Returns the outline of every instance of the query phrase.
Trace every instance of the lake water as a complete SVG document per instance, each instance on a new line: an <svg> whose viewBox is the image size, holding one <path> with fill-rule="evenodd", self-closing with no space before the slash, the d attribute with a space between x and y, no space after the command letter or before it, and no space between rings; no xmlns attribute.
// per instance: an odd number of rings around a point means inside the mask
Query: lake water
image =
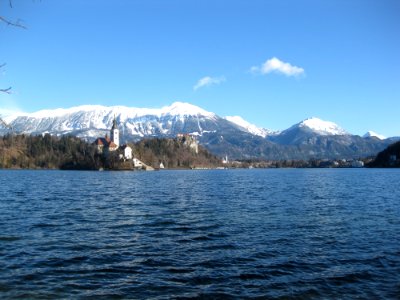
<svg viewBox="0 0 400 300"><path fill-rule="evenodd" d="M263 298L306 299L333 298L400 299L400 170L360 169L277 169L273 170L219 170L138 172L15 171L0 170L0 298L131 298L169 299L174 298Z"/></svg>

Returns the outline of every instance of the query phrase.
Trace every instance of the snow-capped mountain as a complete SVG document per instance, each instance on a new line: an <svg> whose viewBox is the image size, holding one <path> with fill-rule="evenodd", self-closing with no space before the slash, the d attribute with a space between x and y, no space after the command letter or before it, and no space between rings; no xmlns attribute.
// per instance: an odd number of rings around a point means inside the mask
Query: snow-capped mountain
<svg viewBox="0 0 400 300"><path fill-rule="evenodd" d="M388 142L377 139L368 139L350 134L335 123L314 118L307 119L281 132L274 132L270 130L257 127L238 116L223 118L213 113L188 103L176 102L171 105L157 109L128 107L120 106L109 107L97 105L87 105L74 107L66 109L44 110L33 113L21 113L5 118L6 122L11 125L16 133L35 134L49 133L55 135L71 134L91 141L108 133L115 117L119 126L122 143L139 139L143 137L174 137L179 133L190 133L198 136L200 143L215 154L223 156L227 155L232 158L296 159L307 159L311 157L327 158L338 157L356 157L373 155L385 148ZM5 128L0 128L0 134L8 132Z"/></svg>
<svg viewBox="0 0 400 300"><path fill-rule="evenodd" d="M373 137L375 137L381 140L385 140L386 138L386 137L377 133L373 131L368 131L367 133L363 135L364 138Z"/></svg>
<svg viewBox="0 0 400 300"><path fill-rule="evenodd" d="M268 129L258 127L255 125L250 123L239 116L226 116L225 119L239 126L242 130L257 136L265 137L269 135L275 135L279 133L280 132L270 130Z"/></svg>
<svg viewBox="0 0 400 300"><path fill-rule="evenodd" d="M280 144L287 145L310 144L315 144L320 137L328 137L332 138L336 136L350 136L350 134L335 123L329 121L325 121L318 118L312 117L314 118L309 118L302 121L281 132L281 133L276 136L268 137L273 141Z"/></svg>
<svg viewBox="0 0 400 300"><path fill-rule="evenodd" d="M120 126L121 133L127 137L139 137L159 135L172 135L182 132L189 132L194 134L201 135L206 128L215 127L215 122L220 118L213 113L204 110L199 107L186 103L176 102L171 105L160 109L138 108L119 106L109 107L97 105L89 105L74 107L67 109L44 110L28 114L24 113L11 116L6 118L6 121L12 125L17 132L33 134L46 132L59 135L64 134L73 134L83 138L92 139L108 131L115 116Z"/></svg>
<svg viewBox="0 0 400 300"><path fill-rule="evenodd" d="M161 135L168 136L176 135L178 133L189 133L200 136L204 133L216 131L221 128L234 127L235 130L239 130L254 135L264 137L268 135L276 134L276 132L253 125L238 116L222 118L197 106L188 103L176 102L169 106L166 106L160 109L138 108L119 106L109 107L97 105L87 105L74 107L66 109L43 110L33 113L21 113L6 118L7 122L12 124L17 132L32 134L43 133L43 132L60 135L65 134L73 134L90 140L104 134L109 129L114 118L118 121L121 131L126 138L130 138Z"/></svg>
<svg viewBox="0 0 400 300"><path fill-rule="evenodd" d="M306 128L320 135L348 135L349 133L335 123L329 121L325 121L315 117L314 117L303 120L302 122L301 122L293 126L294 128L298 127L302 128Z"/></svg>

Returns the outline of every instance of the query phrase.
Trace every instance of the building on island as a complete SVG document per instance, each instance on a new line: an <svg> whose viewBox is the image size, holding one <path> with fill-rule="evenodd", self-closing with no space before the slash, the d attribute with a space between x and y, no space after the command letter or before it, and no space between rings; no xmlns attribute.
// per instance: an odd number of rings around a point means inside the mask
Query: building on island
<svg viewBox="0 0 400 300"><path fill-rule="evenodd" d="M127 145L122 145L120 148L120 141L118 125L115 116L114 118L110 132L110 138L107 133L104 137L100 137L96 139L94 143L97 147L97 153L107 155L109 152L120 151L120 158L125 160L129 160L133 158L132 152L132 148Z"/></svg>
<svg viewBox="0 0 400 300"><path fill-rule="evenodd" d="M117 147L118 148L120 144L119 137L119 131L116 120L115 115L114 117L113 124L110 132L110 136L111 140Z"/></svg>
<svg viewBox="0 0 400 300"><path fill-rule="evenodd" d="M109 152L115 151L119 148L118 147L113 140L109 138L107 134L106 133L105 137L100 137L96 139L94 143L97 146L97 150L99 154L105 154Z"/></svg>
<svg viewBox="0 0 400 300"><path fill-rule="evenodd" d="M134 169L150 171L154 170L154 168L146 164L138 159L134 157L132 148L126 144L120 146L120 139L118 126L115 116L114 118L110 132L110 138L107 133L104 137L98 137L94 143L97 147L97 153L106 156L111 152L115 152L119 157L123 164L129 165L129 161L133 164L130 166Z"/></svg>
<svg viewBox="0 0 400 300"><path fill-rule="evenodd" d="M131 160L133 157L132 153L132 149L131 147L127 145L124 145L120 147L120 149L122 153L120 153L120 158L128 160Z"/></svg>

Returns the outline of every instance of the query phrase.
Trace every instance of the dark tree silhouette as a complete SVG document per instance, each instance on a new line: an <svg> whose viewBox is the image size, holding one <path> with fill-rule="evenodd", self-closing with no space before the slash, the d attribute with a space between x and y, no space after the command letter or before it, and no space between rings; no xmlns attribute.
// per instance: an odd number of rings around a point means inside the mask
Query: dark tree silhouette
<svg viewBox="0 0 400 300"><path fill-rule="evenodd" d="M26 26L21 23L21 20L12 21L8 19L2 15L0 15L0 21L6 24L7 25L21 28L26 29ZM9 0L8 3L9 7L12 8L13 8L12 1L13 0Z"/></svg>

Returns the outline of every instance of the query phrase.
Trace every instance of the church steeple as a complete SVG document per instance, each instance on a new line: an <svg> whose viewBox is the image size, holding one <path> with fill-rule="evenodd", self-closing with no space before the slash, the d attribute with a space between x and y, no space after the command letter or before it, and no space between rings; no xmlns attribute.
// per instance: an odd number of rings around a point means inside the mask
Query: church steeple
<svg viewBox="0 0 400 300"><path fill-rule="evenodd" d="M111 130L118 129L117 126L117 124L116 119L114 114L114 117L113 124Z"/></svg>
<svg viewBox="0 0 400 300"><path fill-rule="evenodd" d="M119 131L116 119L114 114L114 118L113 123L110 133L110 135L111 141L115 143L118 148L119 146Z"/></svg>

